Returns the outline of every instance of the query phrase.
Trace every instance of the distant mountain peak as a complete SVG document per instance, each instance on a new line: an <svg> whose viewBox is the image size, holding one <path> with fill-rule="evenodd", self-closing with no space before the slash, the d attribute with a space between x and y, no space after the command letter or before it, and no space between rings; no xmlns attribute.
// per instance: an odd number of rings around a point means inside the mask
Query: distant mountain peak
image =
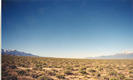
<svg viewBox="0 0 133 80"><path fill-rule="evenodd" d="M5 52L16 51L18 50L12 49L1 49Z"/></svg>
<svg viewBox="0 0 133 80"><path fill-rule="evenodd" d="M123 54L133 54L133 51L124 51Z"/></svg>
<svg viewBox="0 0 133 80"><path fill-rule="evenodd" d="M33 54L20 51L18 51L14 49L2 49L1 51L2 55L6 54L10 55L21 56L35 56L37 55L33 55Z"/></svg>
<svg viewBox="0 0 133 80"><path fill-rule="evenodd" d="M90 59L133 59L133 52L125 52L127 53L123 52L125 53L120 53L112 55L104 56L92 57L87 57Z"/></svg>

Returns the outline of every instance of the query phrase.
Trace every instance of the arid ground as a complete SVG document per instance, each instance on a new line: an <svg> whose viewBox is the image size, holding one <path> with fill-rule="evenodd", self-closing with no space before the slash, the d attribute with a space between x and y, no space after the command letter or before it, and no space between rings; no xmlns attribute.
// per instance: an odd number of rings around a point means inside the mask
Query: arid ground
<svg viewBox="0 0 133 80"><path fill-rule="evenodd" d="M2 80L133 80L133 61L132 59L128 60L120 59L114 60L110 59L106 60L102 59L80 59L62 58L55 58L37 57L32 57L16 56L6 55L2 55Z"/></svg>

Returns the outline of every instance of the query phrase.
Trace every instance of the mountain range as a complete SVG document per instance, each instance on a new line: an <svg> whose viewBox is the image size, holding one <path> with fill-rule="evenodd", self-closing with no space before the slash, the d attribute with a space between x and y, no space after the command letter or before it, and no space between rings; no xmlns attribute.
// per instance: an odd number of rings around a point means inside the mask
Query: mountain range
<svg viewBox="0 0 133 80"><path fill-rule="evenodd" d="M111 55L105 56L91 57L87 57L87 59L133 59L133 52L128 53L124 52L126 53L122 53ZM38 55L33 55L33 54L20 51L8 49L2 49L1 51L2 55L6 54L9 55L22 56L36 56Z"/></svg>
<svg viewBox="0 0 133 80"><path fill-rule="evenodd" d="M87 59L133 59L133 52L131 53L121 53L112 55L104 56L92 57L87 57Z"/></svg>
<svg viewBox="0 0 133 80"><path fill-rule="evenodd" d="M36 56L38 55L33 55L33 54L20 51L8 49L1 49L1 53L2 55L6 54L9 55L22 56Z"/></svg>

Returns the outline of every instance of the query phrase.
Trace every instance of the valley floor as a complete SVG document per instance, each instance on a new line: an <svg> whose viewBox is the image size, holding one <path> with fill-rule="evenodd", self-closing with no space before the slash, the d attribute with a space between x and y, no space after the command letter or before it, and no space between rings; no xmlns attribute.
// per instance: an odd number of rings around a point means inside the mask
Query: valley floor
<svg viewBox="0 0 133 80"><path fill-rule="evenodd" d="M59 58L55 58L37 57L32 57L16 56L6 55L2 55L2 80L133 80L133 60L121 60L111 60L85 59L75 59Z"/></svg>

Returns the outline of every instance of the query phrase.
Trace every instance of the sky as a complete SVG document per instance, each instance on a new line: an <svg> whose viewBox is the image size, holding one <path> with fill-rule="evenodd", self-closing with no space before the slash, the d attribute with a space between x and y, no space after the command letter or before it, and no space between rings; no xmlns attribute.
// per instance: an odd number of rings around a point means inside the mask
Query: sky
<svg viewBox="0 0 133 80"><path fill-rule="evenodd" d="M21 51L28 52L37 55L47 57L66 57L79 58L95 56L110 55L117 54L115 53L120 53L123 51L133 51L133 0L2 0L2 48L7 49L15 49Z"/></svg>

